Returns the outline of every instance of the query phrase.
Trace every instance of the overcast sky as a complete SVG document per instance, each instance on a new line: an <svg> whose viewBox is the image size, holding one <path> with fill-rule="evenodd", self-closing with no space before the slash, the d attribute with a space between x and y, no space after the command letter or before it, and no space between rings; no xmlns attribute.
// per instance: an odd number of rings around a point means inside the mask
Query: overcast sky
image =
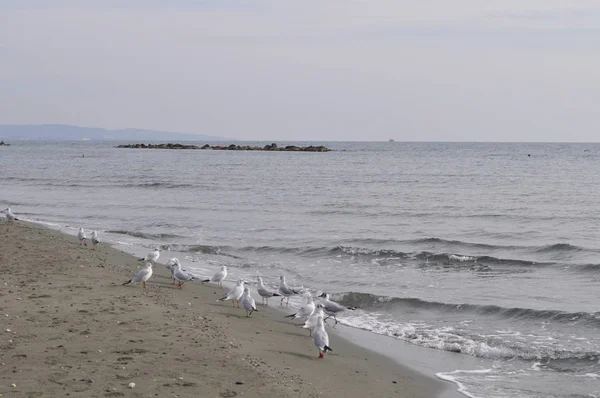
<svg viewBox="0 0 600 398"><path fill-rule="evenodd" d="M245 140L364 140L475 141L600 141L600 1L519 0L412 0L168 0L0 0L0 124L61 123L110 128L131 127L225 136Z"/></svg>

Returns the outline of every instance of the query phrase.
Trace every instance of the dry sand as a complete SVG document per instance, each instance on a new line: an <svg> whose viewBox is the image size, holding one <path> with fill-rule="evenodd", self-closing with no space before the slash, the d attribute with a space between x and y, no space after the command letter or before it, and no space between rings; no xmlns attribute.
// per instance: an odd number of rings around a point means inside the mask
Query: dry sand
<svg viewBox="0 0 600 398"><path fill-rule="evenodd" d="M10 225L4 222L0 226L0 337L0 392L3 397L370 397L436 397L443 387L441 383L402 366L387 358L352 344L330 332L330 346L335 350L322 360L317 359L318 352L305 330L284 319L280 311L260 306L251 318L245 318L245 311L215 300L227 290L196 282L186 283L181 291L172 285L168 273L162 265L158 264L145 292L140 286L121 286L134 274L141 263L131 256L102 244L95 251L79 246L76 238L33 224L21 222ZM271 305L278 306L278 300L271 299Z"/></svg>

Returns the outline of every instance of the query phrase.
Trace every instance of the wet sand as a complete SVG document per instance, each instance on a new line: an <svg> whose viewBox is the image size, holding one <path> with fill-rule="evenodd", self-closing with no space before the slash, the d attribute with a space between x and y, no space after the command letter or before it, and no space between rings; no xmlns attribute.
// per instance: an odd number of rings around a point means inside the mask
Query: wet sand
<svg viewBox="0 0 600 398"><path fill-rule="evenodd" d="M335 350L320 361L308 332L283 317L280 310L259 305L258 312L246 319L244 309L232 308L230 302L216 302L228 290L195 281L185 284L181 290L172 284L167 270L158 263L145 291L141 286L122 286L137 270L142 263L132 256L102 244L94 251L78 245L77 238L33 224L20 222L10 225L3 221L0 225L0 271L3 277L0 287L0 393L5 397L295 397L380 397L429 398L437 396L445 389L443 383L402 366L386 357L353 344L330 332L330 346ZM279 307L279 300L271 299L271 306Z"/></svg>

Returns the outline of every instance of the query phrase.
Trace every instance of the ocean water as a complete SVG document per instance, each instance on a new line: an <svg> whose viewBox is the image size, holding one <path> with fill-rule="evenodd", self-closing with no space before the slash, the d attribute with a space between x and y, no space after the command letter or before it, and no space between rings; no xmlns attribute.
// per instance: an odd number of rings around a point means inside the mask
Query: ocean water
<svg viewBox="0 0 600 398"><path fill-rule="evenodd" d="M455 383L462 393L472 397L600 397L600 144L368 143L325 143L335 152L317 153L139 150L114 148L115 143L52 143L20 142L0 149L0 207L10 206L15 214L74 233L79 226L100 230L101 239L138 255L156 244L169 251L164 257L179 256L186 268L200 275L211 275L222 264L229 266L232 278L261 276L275 288L279 274L285 274L290 285L332 294L335 300L359 308L340 317L341 323L427 348L487 359L489 366L459 370L449 361L438 377Z"/></svg>

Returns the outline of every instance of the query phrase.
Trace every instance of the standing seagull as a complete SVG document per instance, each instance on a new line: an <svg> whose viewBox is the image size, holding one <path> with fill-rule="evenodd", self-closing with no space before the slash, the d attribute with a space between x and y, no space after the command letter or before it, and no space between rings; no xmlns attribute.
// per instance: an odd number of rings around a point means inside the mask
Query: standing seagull
<svg viewBox="0 0 600 398"><path fill-rule="evenodd" d="M87 241L86 243L87 237L84 231L83 227L80 227L78 231L78 235L77 236L79 240L79 245L84 244L86 247L87 245Z"/></svg>
<svg viewBox="0 0 600 398"><path fill-rule="evenodd" d="M287 299L286 304L289 305L289 300L290 296L299 294L299 292L288 287L286 283L285 276L281 275L279 279L280 279L280 283L279 290L283 296L281 300L281 305L283 305L283 301L286 297Z"/></svg>
<svg viewBox="0 0 600 398"><path fill-rule="evenodd" d="M146 286L146 281L151 277L153 272L152 269L152 264L149 262L145 264L145 265L142 269L137 272L137 274L128 281L122 285L126 285L132 283L142 282L142 285L145 290Z"/></svg>
<svg viewBox="0 0 600 398"><path fill-rule="evenodd" d="M328 351L333 351L329 346L329 338L324 326L324 322L322 317L318 317L316 325L313 331L313 340L314 344L318 347L319 351L319 358L324 358L324 354Z"/></svg>
<svg viewBox="0 0 600 398"><path fill-rule="evenodd" d="M17 221L19 221L19 219L12 213L10 208L6 208L6 209L1 212L3 212L5 213L7 221L10 223L11 223L16 220Z"/></svg>
<svg viewBox="0 0 600 398"><path fill-rule="evenodd" d="M221 301L232 300L232 306L234 306L236 301L239 309L239 301L244 291L244 281L239 279L236 283L230 290L226 296L217 301Z"/></svg>
<svg viewBox="0 0 600 398"><path fill-rule="evenodd" d="M96 247L100 242L98 236L98 232L94 230L91 235L91 238L93 246L92 250L96 251Z"/></svg>
<svg viewBox="0 0 600 398"><path fill-rule="evenodd" d="M249 289L245 286L243 294L240 300L242 306L246 311L246 316L249 317L254 311L258 311L256 307L255 300L251 297L249 293Z"/></svg>
<svg viewBox="0 0 600 398"><path fill-rule="evenodd" d="M320 303L318 303L315 310L306 320L303 326L302 327L306 329L309 329L309 336L312 336L312 332L315 327L317 324L317 320L319 317L322 318L324 317L323 307L325 307Z"/></svg>
<svg viewBox="0 0 600 398"><path fill-rule="evenodd" d="M174 279L178 281L178 285L179 289L181 289L184 282L190 281L194 279L193 276L182 270L178 259L175 259L175 263L172 267L173 270L174 268L173 275L172 273Z"/></svg>
<svg viewBox="0 0 600 398"><path fill-rule="evenodd" d="M217 283L219 288L222 288L222 283L225 278L226 278L227 274L227 268L224 264L221 268L221 270L216 273L213 277L202 281L203 282L215 282Z"/></svg>
<svg viewBox="0 0 600 398"><path fill-rule="evenodd" d="M313 298L309 295L307 299L307 301L306 305L302 307L294 314L292 314L285 317L287 318L291 318L291 320L293 320L299 318L307 318L311 316L315 310L315 304Z"/></svg>
<svg viewBox="0 0 600 398"><path fill-rule="evenodd" d="M336 326L338 322L336 315L344 311L349 310L355 310L355 307L346 307L336 302L330 300L330 294L323 293L318 297L323 297L322 305L324 306L324 311L328 315L325 320L333 316L335 321Z"/></svg>
<svg viewBox="0 0 600 398"><path fill-rule="evenodd" d="M152 263L152 265L155 265L156 261L158 260L160 256L160 252L158 247L156 247L154 251L150 252L143 258L138 261L144 261Z"/></svg>
<svg viewBox="0 0 600 398"><path fill-rule="evenodd" d="M262 301L262 305L263 304L268 306L268 299L271 297L282 296L279 294L271 291L265 288L264 284L263 283L262 277L259 276L257 277L259 285L257 291L261 297Z"/></svg>

